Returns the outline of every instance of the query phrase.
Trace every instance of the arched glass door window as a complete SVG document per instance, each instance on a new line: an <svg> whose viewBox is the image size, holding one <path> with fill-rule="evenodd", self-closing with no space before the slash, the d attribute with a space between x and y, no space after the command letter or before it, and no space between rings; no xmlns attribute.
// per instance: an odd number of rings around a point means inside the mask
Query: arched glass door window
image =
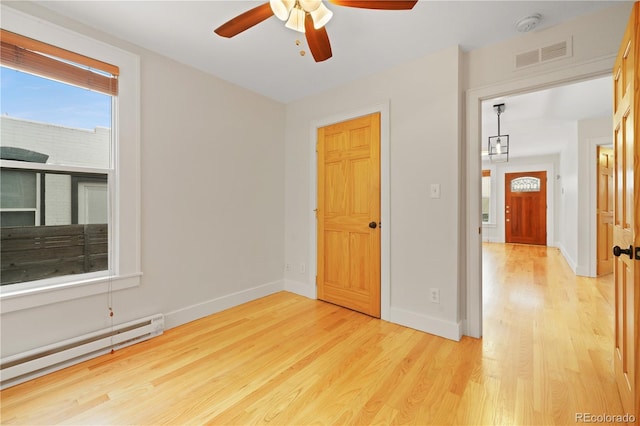
<svg viewBox="0 0 640 426"><path fill-rule="evenodd" d="M511 192L539 192L541 189L541 182L539 178L531 177L522 177L511 180Z"/></svg>

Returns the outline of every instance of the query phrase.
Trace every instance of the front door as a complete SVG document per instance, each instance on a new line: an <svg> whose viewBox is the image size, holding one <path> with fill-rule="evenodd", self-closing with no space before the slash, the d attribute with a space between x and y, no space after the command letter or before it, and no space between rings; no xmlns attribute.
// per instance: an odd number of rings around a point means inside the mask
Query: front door
<svg viewBox="0 0 640 426"><path fill-rule="evenodd" d="M380 113L369 115L318 129L317 157L318 161L317 248L317 293L319 299L346 307L376 317L380 316Z"/></svg>
<svg viewBox="0 0 640 426"><path fill-rule="evenodd" d="M640 384L640 370L637 365L640 360L640 345L638 339L638 331L640 320L640 268L637 274L635 267L640 257L640 219L638 214L640 206L640 143L635 144L634 137L640 129L639 122L636 117L638 110L640 84L636 81L638 77L638 42L639 4L635 3L613 70L614 82L614 115L613 126L614 148L614 198L613 253L616 257L614 263L615 299L615 333L614 364L615 378L625 412L640 417L640 394L638 388Z"/></svg>
<svg viewBox="0 0 640 426"><path fill-rule="evenodd" d="M597 153L598 157L597 170L596 224L597 230L597 270L596 272L598 276L613 273L613 257L611 249L613 245L613 187L614 153L612 148L598 146Z"/></svg>
<svg viewBox="0 0 640 426"><path fill-rule="evenodd" d="M505 173L505 242L512 243L546 245L547 240L546 229L546 171L539 172Z"/></svg>

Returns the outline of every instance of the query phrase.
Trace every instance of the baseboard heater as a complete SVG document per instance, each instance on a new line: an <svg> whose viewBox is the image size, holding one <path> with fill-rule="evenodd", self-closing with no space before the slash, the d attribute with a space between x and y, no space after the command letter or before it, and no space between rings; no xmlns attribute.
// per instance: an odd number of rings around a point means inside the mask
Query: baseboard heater
<svg viewBox="0 0 640 426"><path fill-rule="evenodd" d="M164 317L161 313L152 316L121 324L81 336L29 351L4 358L0 362L0 389L6 388L107 353L114 349L120 349L162 334L164 329Z"/></svg>

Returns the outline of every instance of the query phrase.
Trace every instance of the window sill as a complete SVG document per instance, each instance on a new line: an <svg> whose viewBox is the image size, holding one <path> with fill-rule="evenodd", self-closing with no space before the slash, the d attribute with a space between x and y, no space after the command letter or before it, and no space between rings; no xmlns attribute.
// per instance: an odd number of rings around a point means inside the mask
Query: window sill
<svg viewBox="0 0 640 426"><path fill-rule="evenodd" d="M76 281L53 284L34 288L21 288L11 289L4 286L0 288L0 310L2 314L66 301L125 289L139 286L142 273L137 273L124 276L95 276L95 274L86 274Z"/></svg>

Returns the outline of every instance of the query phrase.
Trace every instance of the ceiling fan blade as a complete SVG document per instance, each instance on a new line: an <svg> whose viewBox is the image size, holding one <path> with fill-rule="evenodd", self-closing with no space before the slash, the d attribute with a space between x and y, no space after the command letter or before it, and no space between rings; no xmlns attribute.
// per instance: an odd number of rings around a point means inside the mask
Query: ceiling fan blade
<svg viewBox="0 0 640 426"><path fill-rule="evenodd" d="M331 45L326 30L324 26L318 29L314 28L313 19L309 13L306 13L305 20L305 33L308 46L316 62L322 62L332 57Z"/></svg>
<svg viewBox="0 0 640 426"><path fill-rule="evenodd" d="M258 24L272 16L274 14L269 2L268 2L247 11L230 20L214 30L215 33L223 37L230 38Z"/></svg>
<svg viewBox="0 0 640 426"><path fill-rule="evenodd" d="M413 8L417 2L417 0L327 0L331 3L340 6L368 9L389 10L408 10Z"/></svg>

